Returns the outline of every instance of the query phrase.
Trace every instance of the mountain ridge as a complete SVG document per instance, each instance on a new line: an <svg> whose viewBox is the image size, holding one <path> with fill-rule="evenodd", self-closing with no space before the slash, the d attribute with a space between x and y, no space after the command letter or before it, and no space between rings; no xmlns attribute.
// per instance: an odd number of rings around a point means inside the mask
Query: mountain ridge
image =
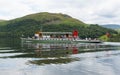
<svg viewBox="0 0 120 75"><path fill-rule="evenodd" d="M103 27L113 29L120 29L120 25L116 24L106 24L104 25L100 25Z"/></svg>

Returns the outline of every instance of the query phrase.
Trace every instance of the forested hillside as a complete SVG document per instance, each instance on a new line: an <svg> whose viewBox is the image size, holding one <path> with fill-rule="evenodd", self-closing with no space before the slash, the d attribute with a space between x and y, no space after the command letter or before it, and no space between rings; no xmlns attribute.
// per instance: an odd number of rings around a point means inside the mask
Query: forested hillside
<svg viewBox="0 0 120 75"><path fill-rule="evenodd" d="M34 33L40 31L42 28L42 31L48 31L46 32L51 31L55 32L58 31L68 31L72 32L75 28L76 29L79 31L79 36L82 38L89 37L94 38L101 37L99 36L106 34L104 33L108 32L112 34L117 33L116 31L110 29L104 28L98 25L90 25L83 23L83 22L73 18L65 14L58 13L54 13L42 12L44 13L40 13L28 15L23 17L7 21L1 22L0 23L0 37L20 37L22 34L27 37L27 36L31 36L30 37L34 35Z"/></svg>

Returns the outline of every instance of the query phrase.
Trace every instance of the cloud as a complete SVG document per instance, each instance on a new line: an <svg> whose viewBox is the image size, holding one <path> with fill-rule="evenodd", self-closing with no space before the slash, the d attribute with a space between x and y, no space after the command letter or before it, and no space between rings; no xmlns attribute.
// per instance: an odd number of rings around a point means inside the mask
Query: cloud
<svg viewBox="0 0 120 75"><path fill-rule="evenodd" d="M81 20L86 23L99 24L107 24L105 23L110 24L108 23L120 24L119 20L120 20L119 16L120 12L120 7L119 9L120 5L119 6L120 2L119 0L11 0L13 1L7 0L3 0L1 1L0 2L0 19L11 19L24 16L25 15L35 13L41 12L45 12L62 13L67 14L71 16L80 20Z"/></svg>
<svg viewBox="0 0 120 75"><path fill-rule="evenodd" d="M0 1L0 18L7 19L12 19L18 17L20 17L24 15L32 13L32 9L31 11L30 8L26 5L21 3L20 0L11 0L14 2L12 2L9 0L2 0L4 1Z"/></svg>

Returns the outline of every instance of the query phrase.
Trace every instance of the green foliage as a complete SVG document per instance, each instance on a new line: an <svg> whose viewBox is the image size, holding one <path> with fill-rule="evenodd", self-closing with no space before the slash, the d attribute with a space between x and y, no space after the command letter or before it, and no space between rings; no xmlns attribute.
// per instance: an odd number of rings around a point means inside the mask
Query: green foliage
<svg viewBox="0 0 120 75"><path fill-rule="evenodd" d="M99 39L103 41L108 41L110 39L105 35L104 35L99 38Z"/></svg>
<svg viewBox="0 0 120 75"><path fill-rule="evenodd" d="M118 34L113 34L109 39L109 41L114 42L120 42L120 33Z"/></svg>
<svg viewBox="0 0 120 75"><path fill-rule="evenodd" d="M120 33L120 29L114 29L119 33Z"/></svg>
<svg viewBox="0 0 120 75"><path fill-rule="evenodd" d="M1 23L0 21L0 37L2 37L6 35L12 37L19 37L23 34L26 38L28 36L32 37L33 36L35 32L40 31L41 27L43 31L51 31L55 32L60 31L68 31L72 32L75 28L76 29L79 31L79 36L82 38L90 37L93 38L97 38L103 35L107 32L111 33L111 34L115 33L116 34L117 32L113 30L101 27L102 26L96 25L90 25L83 23L83 22L73 18L67 15L63 14L50 13L44 12L45 13L40 13L29 15L23 17L8 21L3 22Z"/></svg>

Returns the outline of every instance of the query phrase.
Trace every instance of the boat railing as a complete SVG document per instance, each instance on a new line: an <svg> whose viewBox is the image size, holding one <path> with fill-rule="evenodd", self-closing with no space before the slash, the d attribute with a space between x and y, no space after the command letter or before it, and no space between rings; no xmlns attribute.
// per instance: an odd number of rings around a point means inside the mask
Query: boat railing
<svg viewBox="0 0 120 75"><path fill-rule="evenodd" d="M73 38L38 38L34 40L71 40L72 42Z"/></svg>

